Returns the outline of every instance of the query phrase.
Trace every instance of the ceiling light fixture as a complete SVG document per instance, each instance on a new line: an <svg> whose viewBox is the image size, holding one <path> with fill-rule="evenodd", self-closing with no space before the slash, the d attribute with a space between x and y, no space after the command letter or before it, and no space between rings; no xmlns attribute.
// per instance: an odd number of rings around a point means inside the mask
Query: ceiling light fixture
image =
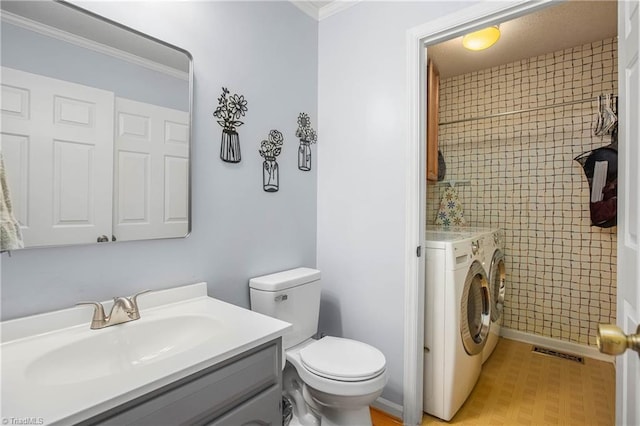
<svg viewBox="0 0 640 426"><path fill-rule="evenodd" d="M487 49L496 43L500 37L499 25L495 25L465 35L463 36L462 43L465 48L469 50L476 51Z"/></svg>

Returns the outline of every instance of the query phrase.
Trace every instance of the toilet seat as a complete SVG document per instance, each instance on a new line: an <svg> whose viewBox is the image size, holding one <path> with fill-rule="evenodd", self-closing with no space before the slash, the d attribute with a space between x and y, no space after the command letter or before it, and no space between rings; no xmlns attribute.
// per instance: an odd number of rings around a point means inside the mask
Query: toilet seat
<svg viewBox="0 0 640 426"><path fill-rule="evenodd" d="M365 343L349 339L327 336L303 348L299 352L301 361L305 368L313 373L326 378L340 381L353 382L371 379L381 374L385 368L385 357L379 350Z"/></svg>
<svg viewBox="0 0 640 426"><path fill-rule="evenodd" d="M294 366L300 377L307 385L317 390L330 394L341 396L354 396L371 394L380 391L387 384L387 376L383 358L382 368L375 376L364 379L357 379L351 376L351 380L339 379L328 377L318 374L303 363L300 353L306 348L311 347L328 338L342 340L349 340L327 336L317 341L310 339L296 346L286 350L286 360ZM333 372L335 377L339 377L341 373L336 374ZM341 356L337 352L331 356ZM316 349L312 349L310 353L314 354ZM370 346L360 342L355 342L363 345ZM321 351L325 344L319 347Z"/></svg>

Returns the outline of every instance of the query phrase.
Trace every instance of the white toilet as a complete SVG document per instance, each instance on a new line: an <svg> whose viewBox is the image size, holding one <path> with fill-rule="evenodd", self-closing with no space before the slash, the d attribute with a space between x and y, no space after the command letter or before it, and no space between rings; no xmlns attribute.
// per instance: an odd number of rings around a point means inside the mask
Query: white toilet
<svg viewBox="0 0 640 426"><path fill-rule="evenodd" d="M385 357L379 350L367 344L353 340L327 336L315 341L312 337L317 333L321 288L320 271L308 268L299 268L250 279L251 310L292 323L293 329L282 338L286 362L283 377L283 391L293 404L294 419L291 424L312 425L371 425L369 406L381 393L387 381Z"/></svg>

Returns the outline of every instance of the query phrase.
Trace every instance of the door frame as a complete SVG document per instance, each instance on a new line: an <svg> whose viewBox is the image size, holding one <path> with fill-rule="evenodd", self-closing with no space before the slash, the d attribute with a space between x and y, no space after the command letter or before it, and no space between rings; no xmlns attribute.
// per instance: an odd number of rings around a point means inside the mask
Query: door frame
<svg viewBox="0 0 640 426"><path fill-rule="evenodd" d="M639 113L637 103L640 90L637 83L639 62L638 55L640 48L640 19L638 15L640 8L640 0L618 1L618 55L619 139L618 201L617 294L617 324L624 333L634 334L640 321L640 281L638 228L640 221L638 217L637 192L635 201L631 194L635 192L640 179L636 166L640 159L637 146L634 153L633 145L638 143L639 130L637 120ZM631 424L640 421L640 379L640 361L630 349L618 357L616 365L616 403L615 420L617 425ZM635 395L635 401L629 397Z"/></svg>
<svg viewBox="0 0 640 426"><path fill-rule="evenodd" d="M424 240L426 216L426 130L426 62L425 45L437 43L460 36L466 33L528 14L552 5L552 0L514 0L509 2L482 2L456 12L409 29L406 34L407 69L408 141L406 153L406 195L404 335L403 420L406 425L420 425L422 420L423 388L424 309L425 290L424 285L425 266L424 256L416 255L416 247L422 247Z"/></svg>

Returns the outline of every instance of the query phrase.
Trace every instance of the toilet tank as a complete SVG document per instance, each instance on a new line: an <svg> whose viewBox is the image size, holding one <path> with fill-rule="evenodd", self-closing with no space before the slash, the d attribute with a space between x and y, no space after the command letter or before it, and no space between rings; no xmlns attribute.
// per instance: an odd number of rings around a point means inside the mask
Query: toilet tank
<svg viewBox="0 0 640 426"><path fill-rule="evenodd" d="M254 278L249 280L251 308L254 311L288 322L292 324L292 330L283 336L283 348L287 349L315 335L317 331L321 290L320 271L314 269L303 267Z"/></svg>

